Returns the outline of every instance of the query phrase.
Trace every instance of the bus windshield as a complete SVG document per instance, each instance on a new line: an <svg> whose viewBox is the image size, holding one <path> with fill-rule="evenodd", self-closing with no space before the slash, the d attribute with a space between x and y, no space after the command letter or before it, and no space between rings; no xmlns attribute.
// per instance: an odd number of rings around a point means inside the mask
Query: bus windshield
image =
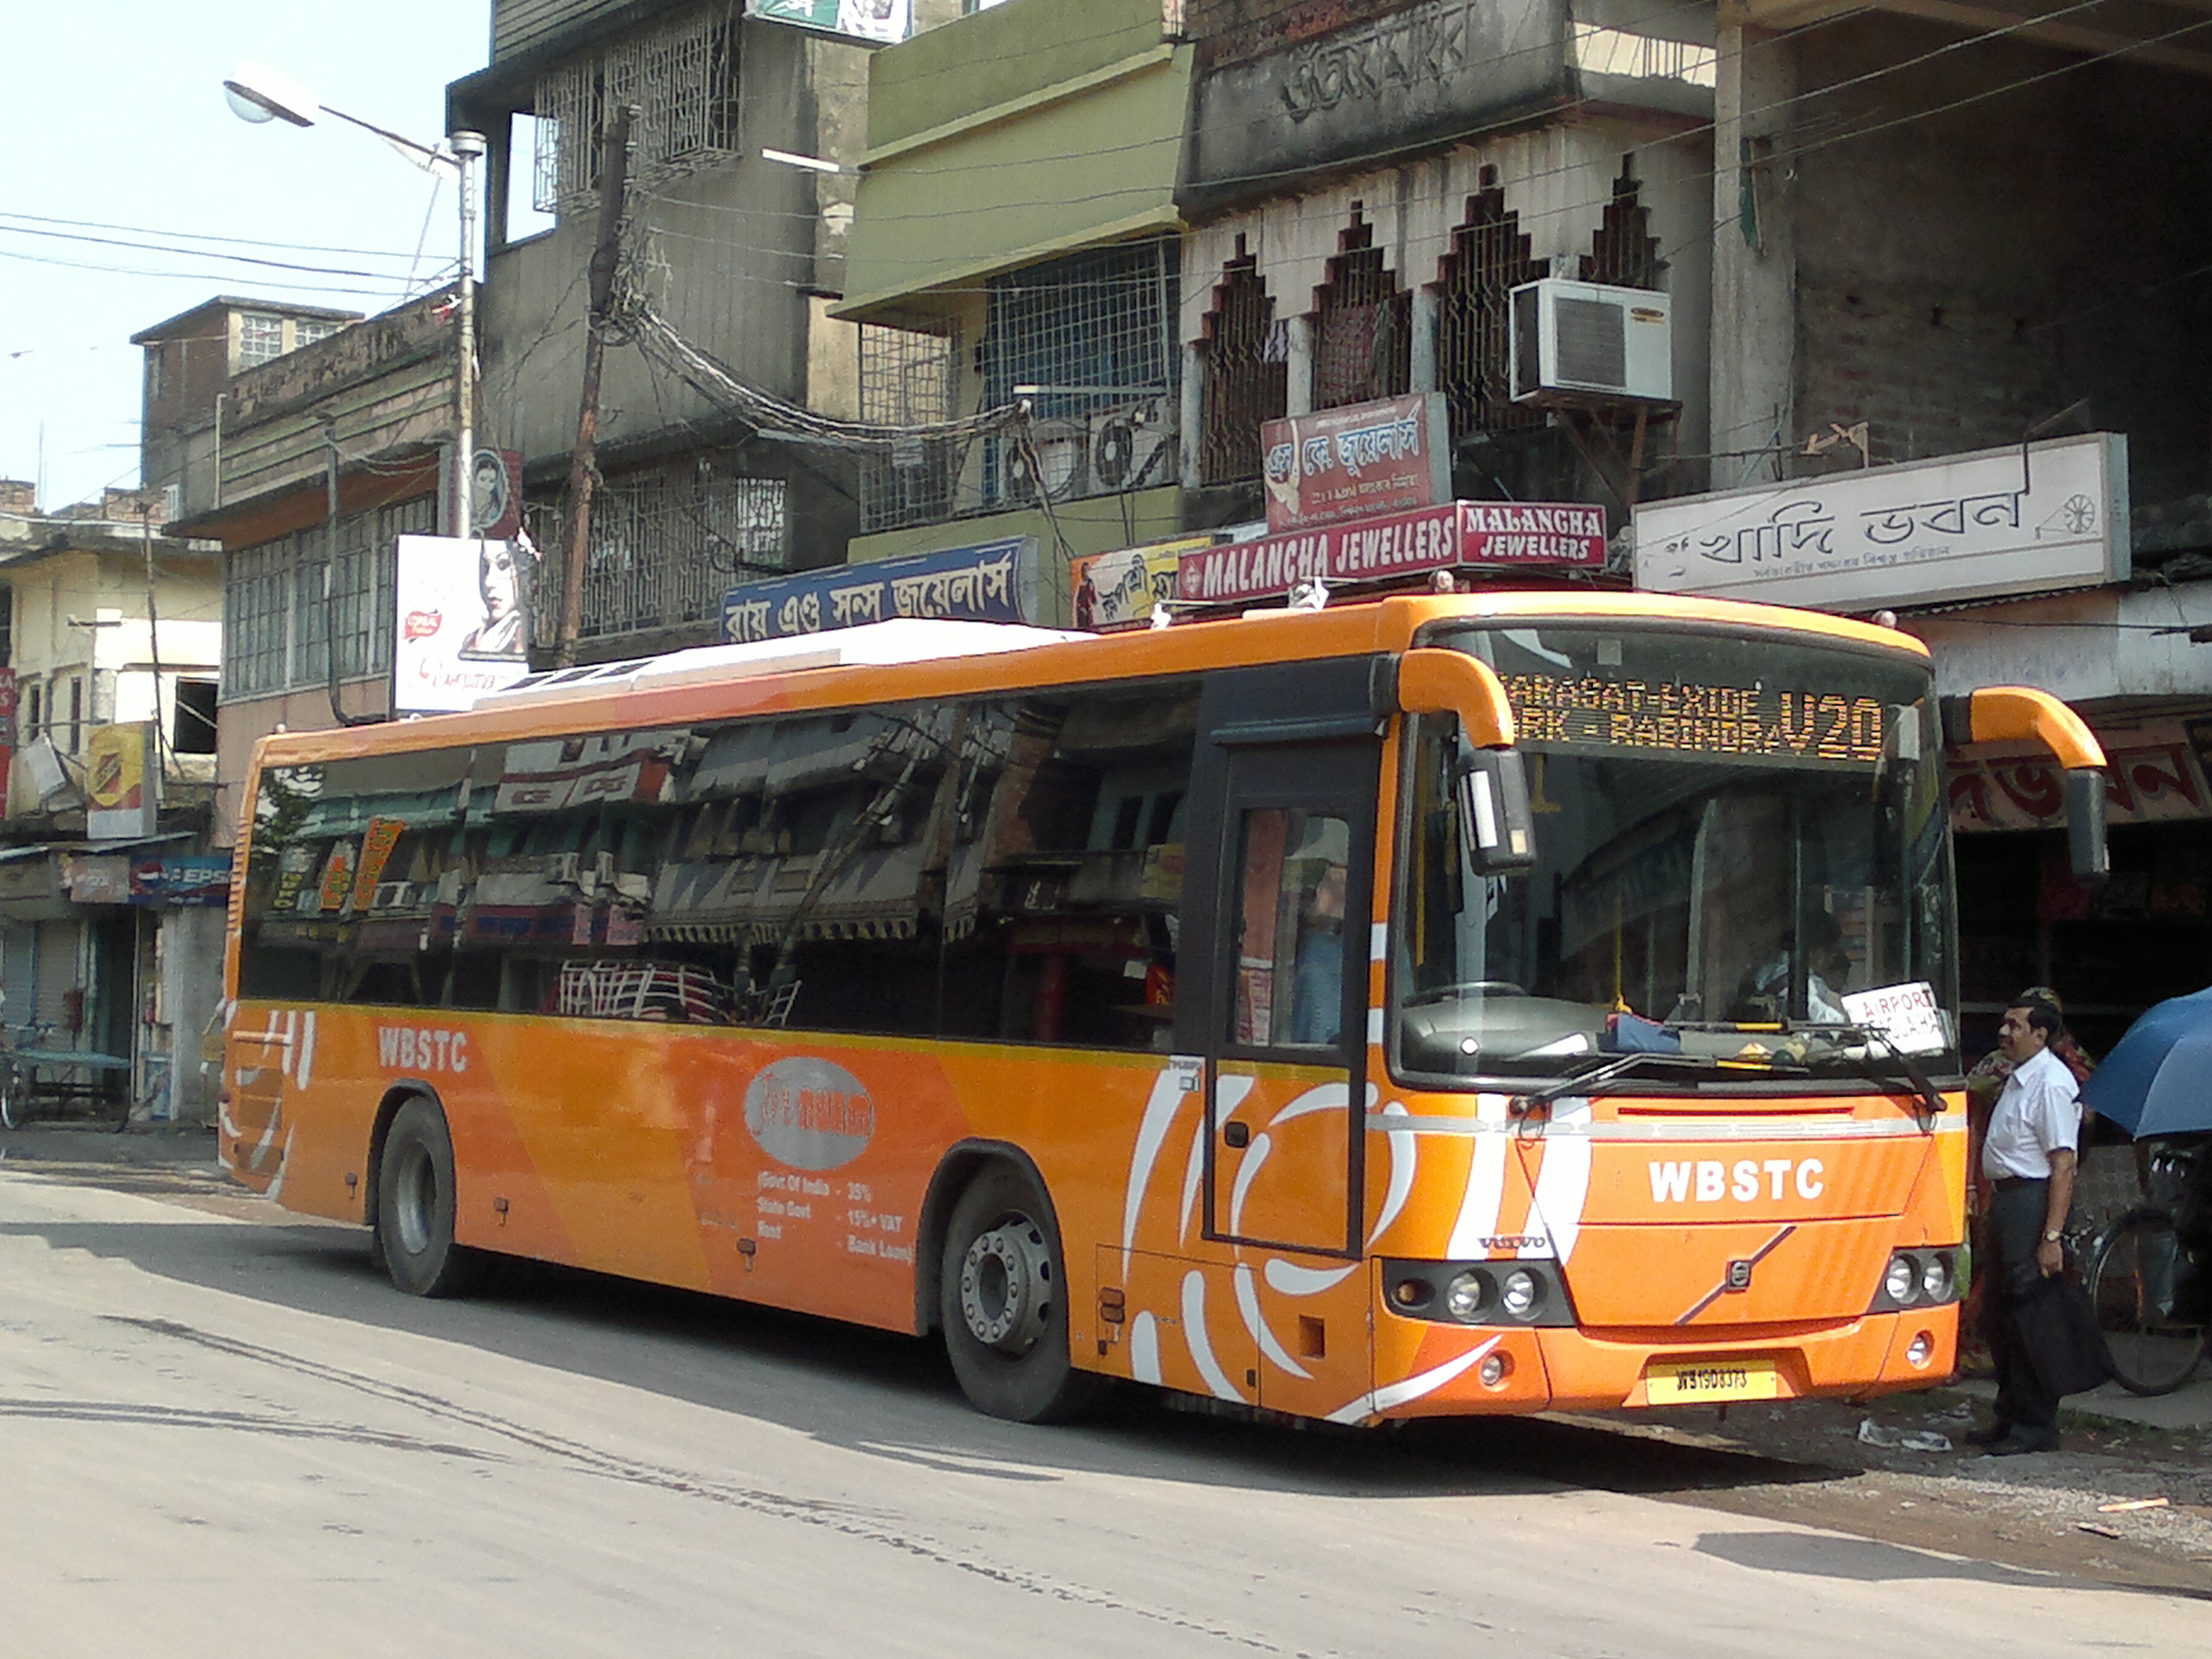
<svg viewBox="0 0 2212 1659"><path fill-rule="evenodd" d="M1480 1077L1568 1078L1626 1053L1673 1057L1635 1072L1638 1090L1802 1077L1900 1076L1900 1045L1939 1075L1956 1073L1954 969L1948 956L1953 892L1929 671L1899 653L1620 625L1467 629L1439 641L1473 653L1498 672L1511 701L1532 789L1536 863L1524 872L1486 876L1467 857L1454 787L1468 761L1455 720L1424 718L1413 735L1395 946L1395 1059L1400 1071L1467 1084ZM1917 1041L1897 1045L1868 1033L1905 1029L1899 1007L1917 1011Z"/></svg>

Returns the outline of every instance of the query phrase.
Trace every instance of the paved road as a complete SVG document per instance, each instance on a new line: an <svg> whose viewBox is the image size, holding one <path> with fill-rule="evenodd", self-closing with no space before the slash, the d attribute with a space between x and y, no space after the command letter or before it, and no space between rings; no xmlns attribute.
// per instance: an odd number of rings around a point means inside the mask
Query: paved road
<svg viewBox="0 0 2212 1659"><path fill-rule="evenodd" d="M1399 1437L1298 1434L1133 1406L1081 1430L1023 1430L970 1414L926 1346L569 1275L533 1274L471 1304L401 1299L370 1273L357 1232L280 1218L245 1197L108 1191L0 1170L0 1482L9 1540L0 1551L0 1652L36 1656L474 1653L705 1655L1540 1654L1769 1658L1817 1652L1936 1656L2197 1650L2208 1613L2200 1601L2074 1583L1586 1485L1620 1475L1618 1437L1539 1425L1492 1425Z"/></svg>

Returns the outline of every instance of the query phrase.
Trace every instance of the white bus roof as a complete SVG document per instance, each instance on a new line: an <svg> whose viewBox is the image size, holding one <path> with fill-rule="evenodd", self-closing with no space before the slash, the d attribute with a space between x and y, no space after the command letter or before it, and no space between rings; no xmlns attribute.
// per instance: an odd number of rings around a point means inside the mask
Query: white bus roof
<svg viewBox="0 0 2212 1659"><path fill-rule="evenodd" d="M1094 635L1007 623L900 618L816 634L748 643L694 647L662 655L537 672L475 702L477 709L502 708L611 690L659 690L684 684L732 680L841 665L886 665L1002 653L1060 642L1093 638Z"/></svg>

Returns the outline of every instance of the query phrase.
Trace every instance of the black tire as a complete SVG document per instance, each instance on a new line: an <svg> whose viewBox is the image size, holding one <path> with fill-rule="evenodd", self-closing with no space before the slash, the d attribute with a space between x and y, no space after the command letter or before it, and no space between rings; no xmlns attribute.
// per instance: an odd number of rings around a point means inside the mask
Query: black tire
<svg viewBox="0 0 2212 1659"><path fill-rule="evenodd" d="M2172 1393L2193 1374L2206 1349L2206 1326L2175 1306L2185 1260L2171 1214L2157 1209L2137 1209L2115 1223L2100 1243L2086 1282L2117 1381L2130 1392L2148 1397Z"/></svg>
<svg viewBox="0 0 2212 1659"><path fill-rule="evenodd" d="M0 1124L11 1130L21 1128L28 1119L28 1099L21 1078L10 1066L0 1077Z"/></svg>
<svg viewBox="0 0 2212 1659"><path fill-rule="evenodd" d="M430 1298L465 1294L477 1279L482 1262L476 1252L454 1243L455 1193L453 1156L449 1132L441 1110L430 1100L416 1097L404 1104L390 1125L378 1170L378 1205L373 1250L395 1285L406 1294Z"/></svg>
<svg viewBox="0 0 2212 1659"><path fill-rule="evenodd" d="M1046 1197L1026 1175L1007 1164L994 1164L979 1173L963 1193L951 1215L941 1264L939 1313L953 1369L963 1392L980 1412L1026 1424L1066 1420L1092 1406L1104 1391L1106 1379L1075 1370L1071 1359L1064 1258L1054 1217Z"/></svg>

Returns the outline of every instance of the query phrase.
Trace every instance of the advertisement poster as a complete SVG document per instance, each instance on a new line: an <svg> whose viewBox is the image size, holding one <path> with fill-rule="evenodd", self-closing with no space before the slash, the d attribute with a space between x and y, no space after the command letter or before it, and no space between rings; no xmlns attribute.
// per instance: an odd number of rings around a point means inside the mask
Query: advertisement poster
<svg viewBox="0 0 2212 1659"><path fill-rule="evenodd" d="M1348 405L1266 422L1261 428L1268 529L1275 533L1444 503L1450 498L1447 416L1442 393L1425 393Z"/></svg>
<svg viewBox="0 0 2212 1659"><path fill-rule="evenodd" d="M1462 568L1601 568L1607 552L1605 511L1589 504L1464 501L1434 508L1216 546L1181 556L1178 582L1182 599L1198 604L1235 604L1286 594L1295 586L1317 579L1330 586L1381 583Z"/></svg>
<svg viewBox="0 0 2212 1659"><path fill-rule="evenodd" d="M1034 538L1015 538L965 548L830 568L811 574L748 584L726 591L723 605L723 641L740 644L804 635L905 617L1054 624L1057 619L1043 615L1044 596L1039 592L1037 545Z"/></svg>
<svg viewBox="0 0 2212 1659"><path fill-rule="evenodd" d="M153 728L148 724L137 723L94 727L86 742L87 835L94 841L131 840L153 834L155 825L158 789L152 770Z"/></svg>
<svg viewBox="0 0 2212 1659"><path fill-rule="evenodd" d="M393 708L399 714L465 711L480 697L510 685L528 673L529 629L527 586L535 569L512 543L404 535L398 539Z"/></svg>
<svg viewBox="0 0 2212 1659"><path fill-rule="evenodd" d="M746 15L765 21L782 22L884 44L895 44L906 39L910 30L911 0L746 0Z"/></svg>
<svg viewBox="0 0 2212 1659"><path fill-rule="evenodd" d="M1125 549L1072 560L1070 568L1073 625L1078 629L1108 631L1149 626L1156 601L1175 599L1181 556L1212 546L1212 537L1200 536Z"/></svg>
<svg viewBox="0 0 2212 1659"><path fill-rule="evenodd" d="M172 856L139 860L131 862L129 877L129 898L132 904L165 904L173 907L216 908L228 903L233 863L228 854Z"/></svg>
<svg viewBox="0 0 2212 1659"><path fill-rule="evenodd" d="M1636 505L1636 586L1646 591L1723 596L1844 612L2124 582L2131 572L2126 437L2095 433L1940 459L1870 467L1744 489Z"/></svg>
<svg viewBox="0 0 2212 1659"><path fill-rule="evenodd" d="M471 533L475 538L511 541L520 533L523 495L521 482L522 458L520 451L484 448L476 451L470 476L470 507Z"/></svg>

